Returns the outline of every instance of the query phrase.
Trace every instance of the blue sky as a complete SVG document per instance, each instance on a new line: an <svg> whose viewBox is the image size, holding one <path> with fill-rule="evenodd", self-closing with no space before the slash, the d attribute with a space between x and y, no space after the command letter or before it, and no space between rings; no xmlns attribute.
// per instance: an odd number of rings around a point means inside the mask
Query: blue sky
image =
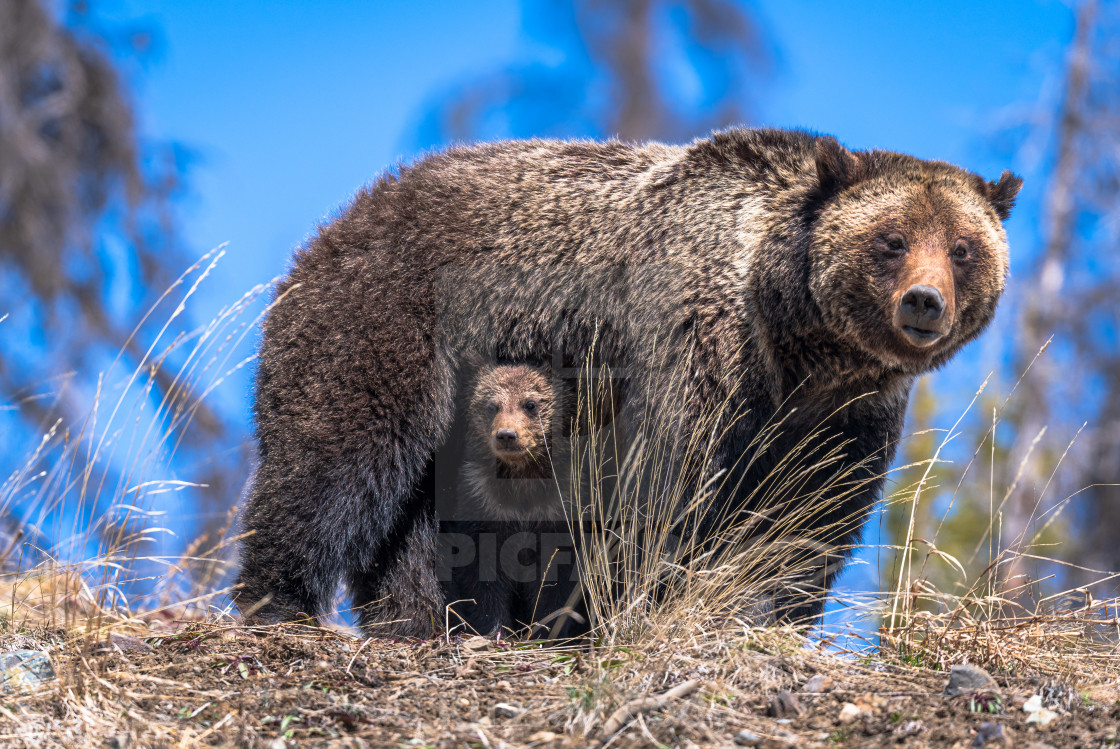
<svg viewBox="0 0 1120 749"><path fill-rule="evenodd" d="M565 53L524 35L521 5L510 0L474 0L470 3L376 2L275 2L199 3L165 0L106 0L95 7L110 19L144 19L159 28L163 50L150 65L133 73L141 130L150 138L178 140L198 155L189 177L190 194L178 207L182 236L192 257L226 241L230 250L192 310L200 322L249 288L284 272L293 249L354 191L393 163L419 155L418 124L439 95L476 76L529 59L559 65ZM834 134L851 147L892 149L956 162L994 178L1007 166L1028 172L1036 166L1000 147L999 131L1022 120L1029 106L1057 90L1056 70L1074 25L1069 7L1057 1L911 3L763 0L754 6L776 57L773 73L750 93L757 109L750 124L805 127ZM1000 354L998 327L937 377L965 385L943 389L942 407L955 418ZM1029 244L1036 231L1031 218L1043 185L1029 180L1009 226L1015 268L1024 266L1014 247ZM250 388L245 376L233 379L216 395L226 408L247 420Z"/></svg>

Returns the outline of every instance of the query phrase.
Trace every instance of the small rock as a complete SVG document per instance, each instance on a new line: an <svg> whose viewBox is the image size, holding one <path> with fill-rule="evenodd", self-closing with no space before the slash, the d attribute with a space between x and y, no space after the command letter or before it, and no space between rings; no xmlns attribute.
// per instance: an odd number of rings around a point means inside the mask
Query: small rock
<svg viewBox="0 0 1120 749"><path fill-rule="evenodd" d="M748 730L741 730L734 736L734 741L737 745L744 746L756 746L762 743L762 737Z"/></svg>
<svg viewBox="0 0 1120 749"><path fill-rule="evenodd" d="M44 683L55 679L56 675L47 653L39 650L18 650L0 654L0 689L6 692L37 688Z"/></svg>
<svg viewBox="0 0 1120 749"><path fill-rule="evenodd" d="M807 681L801 688L801 692L806 693L820 693L829 689L832 684L831 679L823 674L816 674Z"/></svg>
<svg viewBox="0 0 1120 749"><path fill-rule="evenodd" d="M968 664L961 664L952 666L949 680L944 693L951 697L963 694L986 692L998 692L998 686L992 676L982 668Z"/></svg>
<svg viewBox="0 0 1120 749"><path fill-rule="evenodd" d="M1028 712L1027 724L1037 724L1040 728L1045 728L1053 721L1059 717L1058 713L1043 706L1041 695L1036 694L1027 700L1023 707L1024 712Z"/></svg>
<svg viewBox="0 0 1120 749"><path fill-rule="evenodd" d="M905 737L911 736L922 732L925 728L921 720L911 720L906 722L906 723L895 728L894 733L896 736Z"/></svg>
<svg viewBox="0 0 1120 749"><path fill-rule="evenodd" d="M797 717L803 714L804 711L796 697L787 690L783 690L770 697L769 713L772 717L779 718Z"/></svg>
<svg viewBox="0 0 1120 749"><path fill-rule="evenodd" d="M470 700L464 697L460 697L456 702L457 705L462 708L466 708L470 706L471 703Z"/></svg>
<svg viewBox="0 0 1120 749"><path fill-rule="evenodd" d="M848 724L853 722L863 715L864 711L852 703L846 701L842 707L838 717L839 722L843 724Z"/></svg>
<svg viewBox="0 0 1120 749"><path fill-rule="evenodd" d="M153 647L140 638L115 633L111 633L108 639L101 642L95 648L95 652L110 652L115 651L120 652L143 653L148 653L153 652Z"/></svg>
<svg viewBox="0 0 1120 749"><path fill-rule="evenodd" d="M533 734L529 738L529 743L534 744L547 744L554 743L560 739L559 735L550 731L541 730Z"/></svg>
<svg viewBox="0 0 1120 749"><path fill-rule="evenodd" d="M481 636L473 636L462 642L462 648L470 652L484 652L492 649L493 644L488 638Z"/></svg>
<svg viewBox="0 0 1120 749"><path fill-rule="evenodd" d="M285 741L281 738L276 738L267 744L268 749L286 749L287 746Z"/></svg>
<svg viewBox="0 0 1120 749"><path fill-rule="evenodd" d="M523 711L521 708L505 703L498 703L492 707L495 716L509 719L518 717Z"/></svg>
<svg viewBox="0 0 1120 749"><path fill-rule="evenodd" d="M976 735L973 740L972 744L973 748L1002 746L1003 747L1012 747L1013 741L1011 729L1002 724L990 722L986 722L981 724Z"/></svg>

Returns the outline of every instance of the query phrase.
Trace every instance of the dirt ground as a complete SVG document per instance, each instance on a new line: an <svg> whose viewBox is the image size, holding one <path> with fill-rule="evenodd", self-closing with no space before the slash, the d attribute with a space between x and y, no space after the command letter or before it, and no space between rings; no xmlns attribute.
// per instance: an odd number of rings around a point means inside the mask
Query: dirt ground
<svg viewBox="0 0 1120 749"><path fill-rule="evenodd" d="M988 692L945 697L948 673L853 656L826 653L793 634L748 629L716 635L668 637L639 648L487 641L481 638L426 641L359 640L330 630L294 627L249 629L231 624L187 624L130 636L67 637L62 630L9 631L0 638L3 650L46 648L57 676L32 691L10 689L0 711L0 747L317 747L760 746L764 747L999 746L1107 747L1120 740L1120 691L1115 684L1067 684L1054 679L994 675L999 685ZM1030 723L1029 698L1056 715L1045 729Z"/></svg>

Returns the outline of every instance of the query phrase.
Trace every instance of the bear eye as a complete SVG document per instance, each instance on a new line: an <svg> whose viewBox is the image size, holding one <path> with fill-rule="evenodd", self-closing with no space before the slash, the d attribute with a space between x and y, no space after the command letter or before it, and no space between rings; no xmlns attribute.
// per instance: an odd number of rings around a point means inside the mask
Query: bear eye
<svg viewBox="0 0 1120 749"><path fill-rule="evenodd" d="M905 253L907 249L905 239L899 234L892 234L882 237L881 242L884 250L884 254L890 257L896 257Z"/></svg>
<svg viewBox="0 0 1120 749"><path fill-rule="evenodd" d="M498 413L499 409L499 404L495 401L490 401L486 407L488 412L493 415Z"/></svg>
<svg viewBox="0 0 1120 749"><path fill-rule="evenodd" d="M527 413L532 414L536 413L538 406L537 402L533 400L529 400L524 403L524 408Z"/></svg>
<svg viewBox="0 0 1120 749"><path fill-rule="evenodd" d="M953 259L962 260L969 258L970 250L968 243L963 240L958 240L951 253Z"/></svg>

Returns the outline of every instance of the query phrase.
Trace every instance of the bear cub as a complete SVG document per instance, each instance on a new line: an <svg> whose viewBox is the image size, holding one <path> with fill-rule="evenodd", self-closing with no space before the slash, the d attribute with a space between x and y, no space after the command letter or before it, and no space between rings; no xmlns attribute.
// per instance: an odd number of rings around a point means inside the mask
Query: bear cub
<svg viewBox="0 0 1120 749"><path fill-rule="evenodd" d="M469 631L488 635L530 627L548 633L556 612L568 605L577 583L574 542L568 525L570 453L570 399L561 384L554 385L549 370L525 365L483 365L479 367L467 404L467 437L458 477L453 520L441 524L459 562L451 564L446 599Z"/></svg>

